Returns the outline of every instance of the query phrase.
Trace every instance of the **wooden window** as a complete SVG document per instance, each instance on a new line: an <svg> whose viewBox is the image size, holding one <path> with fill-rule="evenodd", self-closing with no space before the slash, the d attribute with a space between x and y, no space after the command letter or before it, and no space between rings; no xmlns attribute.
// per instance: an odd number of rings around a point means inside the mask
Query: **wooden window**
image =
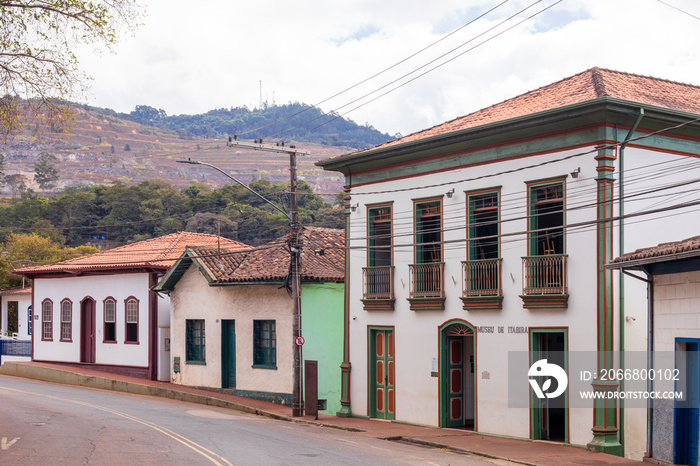
<svg viewBox="0 0 700 466"><path fill-rule="evenodd" d="M415 203L415 264L421 264L442 262L442 231L441 200Z"/></svg>
<svg viewBox="0 0 700 466"><path fill-rule="evenodd" d="M276 322L273 320L254 320L253 362L253 367L268 368L272 368L276 369Z"/></svg>
<svg viewBox="0 0 700 466"><path fill-rule="evenodd" d="M131 297L126 300L125 307L125 319L126 323L125 330L126 335L125 342L128 343L138 343L138 328L139 312L138 299Z"/></svg>
<svg viewBox="0 0 700 466"><path fill-rule="evenodd" d="M530 250L529 255L534 256L557 254L565 254L564 232L565 221L564 182L558 181L544 184L531 185L529 199L529 235Z"/></svg>
<svg viewBox="0 0 700 466"><path fill-rule="evenodd" d="M186 349L185 353L187 363L196 364L205 364L206 362L205 320L201 319L186 319Z"/></svg>
<svg viewBox="0 0 700 466"><path fill-rule="evenodd" d="M368 267L386 267L392 265L392 229L391 206L383 206L385 207L370 208L369 211Z"/></svg>
<svg viewBox="0 0 700 466"><path fill-rule="evenodd" d="M47 341L53 340L53 304L51 300L47 299L42 302L42 340Z"/></svg>
<svg viewBox="0 0 700 466"><path fill-rule="evenodd" d="M469 260L495 259L499 257L499 192L490 192L482 194L476 194L468 196L468 256Z"/></svg>
<svg viewBox="0 0 700 466"><path fill-rule="evenodd" d="M69 342L72 341L72 301L66 299L61 302L61 328L60 341L65 341Z"/></svg>
<svg viewBox="0 0 700 466"><path fill-rule="evenodd" d="M104 342L112 343L116 343L116 301L112 298L108 298L103 302L104 312L104 329L103 336Z"/></svg>

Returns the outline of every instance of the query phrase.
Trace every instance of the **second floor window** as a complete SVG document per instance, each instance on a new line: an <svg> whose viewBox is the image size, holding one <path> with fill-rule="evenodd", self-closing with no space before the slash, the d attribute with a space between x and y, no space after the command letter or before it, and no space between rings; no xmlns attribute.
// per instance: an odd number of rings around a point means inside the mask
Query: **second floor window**
<svg viewBox="0 0 700 466"><path fill-rule="evenodd" d="M391 206L370 208L368 212L369 219L368 256L368 267L384 267L392 265L392 229Z"/></svg>
<svg viewBox="0 0 700 466"><path fill-rule="evenodd" d="M499 199L498 192L493 192L482 194L476 194L468 196L468 235L469 239L468 254L468 258L472 260L495 259L499 257Z"/></svg>
<svg viewBox="0 0 700 466"><path fill-rule="evenodd" d="M565 250L564 243L564 227L565 223L564 216L564 185L562 181L543 184L531 185L529 189L529 236L530 250L529 255L536 256L559 254L564 254Z"/></svg>
<svg viewBox="0 0 700 466"><path fill-rule="evenodd" d="M442 208L440 199L432 201L418 202L415 205L415 263L420 264L442 262Z"/></svg>

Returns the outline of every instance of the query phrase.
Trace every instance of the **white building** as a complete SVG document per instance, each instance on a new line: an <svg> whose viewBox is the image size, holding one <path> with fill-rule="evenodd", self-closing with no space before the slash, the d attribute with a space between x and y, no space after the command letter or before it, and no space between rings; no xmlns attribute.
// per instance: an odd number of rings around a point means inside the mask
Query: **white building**
<svg viewBox="0 0 700 466"><path fill-rule="evenodd" d="M650 390L666 393L685 393L682 399L654 399L648 401L649 417L647 436L647 456L656 462L678 464L698 465L700 396L700 237L696 236L682 241L666 243L625 254L613 261L608 267L622 270L648 283L650 334L648 345L649 362L648 372L662 376L649 377Z"/></svg>
<svg viewBox="0 0 700 466"><path fill-rule="evenodd" d="M645 409L625 409L625 402L580 400L572 387L582 385L573 368L579 357L592 354L593 371L619 367L614 351L646 350L646 307L643 285L604 268L619 251L691 236L700 224L700 216L683 203L694 198L689 193L697 179L700 150L700 87L596 68L457 119L369 149L318 162L325 169L345 174L347 254L346 297L346 342L343 369L343 414L438 426L471 428L485 434L558 441L635 458L645 455ZM544 358L568 370L569 389L556 400L538 399L528 383L528 366ZM582 384L595 393L626 388L616 384Z"/></svg>
<svg viewBox="0 0 700 466"><path fill-rule="evenodd" d="M0 290L0 336L6 338L12 338L24 340L31 340L31 325L31 286L26 286Z"/></svg>
<svg viewBox="0 0 700 466"><path fill-rule="evenodd" d="M281 238L249 251L217 251L210 248L188 248L154 289L172 298L172 332L173 383L224 390L237 395L292 405L294 342L294 302L285 285L289 285L290 259L287 238ZM343 329L344 231L327 228L304 227L298 239L302 244L300 277L303 349L302 360L316 361L318 397L322 402L320 411L335 413L340 407L340 365L342 361Z"/></svg>
<svg viewBox="0 0 700 466"><path fill-rule="evenodd" d="M180 232L49 265L23 268L13 271L33 280L32 306L35 331L32 336L32 360L70 364L90 364L95 368L144 378L170 380L170 351L169 347L170 315L170 300L150 290L188 246L224 247L234 249L247 247L241 243L213 235L185 232Z"/></svg>

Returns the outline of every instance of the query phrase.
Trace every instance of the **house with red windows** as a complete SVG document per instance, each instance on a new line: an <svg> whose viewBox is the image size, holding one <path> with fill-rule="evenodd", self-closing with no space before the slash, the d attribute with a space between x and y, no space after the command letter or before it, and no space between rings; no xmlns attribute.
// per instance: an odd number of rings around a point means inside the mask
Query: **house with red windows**
<svg viewBox="0 0 700 466"><path fill-rule="evenodd" d="M88 364L96 369L156 380L170 380L170 299L151 290L185 250L189 246L235 249L245 249L246 245L214 235L186 232L178 232L172 234L49 265L21 268L12 272L32 279L32 360L66 364Z"/></svg>
<svg viewBox="0 0 700 466"><path fill-rule="evenodd" d="M695 186L700 170L700 86L600 68L591 69L436 126L367 149L316 162L322 168L345 175L346 231L345 333L341 416L362 416L443 427L470 429L480 433L571 444L638 459L645 455L647 411L614 394L630 389L632 382L584 380L582 373L631 368L621 354L647 350L645 284L604 266L624 251L696 235L700 224ZM537 368L559 366L548 375L538 375ZM582 399L582 391L604 398Z"/></svg>

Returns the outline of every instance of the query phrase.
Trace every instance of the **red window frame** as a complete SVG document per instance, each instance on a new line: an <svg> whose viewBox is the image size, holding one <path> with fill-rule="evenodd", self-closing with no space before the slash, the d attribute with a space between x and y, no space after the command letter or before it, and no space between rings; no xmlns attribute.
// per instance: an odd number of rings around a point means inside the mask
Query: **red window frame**
<svg viewBox="0 0 700 466"><path fill-rule="evenodd" d="M73 304L71 300L66 298L61 301L60 306L60 341L65 342L72 342L72 324ZM68 306L67 311L68 311L66 320L66 305Z"/></svg>
<svg viewBox="0 0 700 466"><path fill-rule="evenodd" d="M124 302L125 309L124 316L125 325L124 344L139 344L139 300L133 296L127 297ZM130 314L129 303L135 302L135 313L132 315L135 316L135 322L129 322Z"/></svg>
<svg viewBox="0 0 700 466"><path fill-rule="evenodd" d="M42 332L41 336L42 341L53 341L53 301L47 298L42 301L42 306L41 310L42 318ZM47 315L47 303L50 308Z"/></svg>
<svg viewBox="0 0 700 466"><path fill-rule="evenodd" d="M116 327L117 315L117 303L116 299L110 296L106 298L103 302L103 343L117 343L117 331ZM112 301L114 308L114 312L113 319L110 321L107 320L107 303ZM108 339L107 337L109 333L107 329L108 324L112 326L113 334L113 339Z"/></svg>

